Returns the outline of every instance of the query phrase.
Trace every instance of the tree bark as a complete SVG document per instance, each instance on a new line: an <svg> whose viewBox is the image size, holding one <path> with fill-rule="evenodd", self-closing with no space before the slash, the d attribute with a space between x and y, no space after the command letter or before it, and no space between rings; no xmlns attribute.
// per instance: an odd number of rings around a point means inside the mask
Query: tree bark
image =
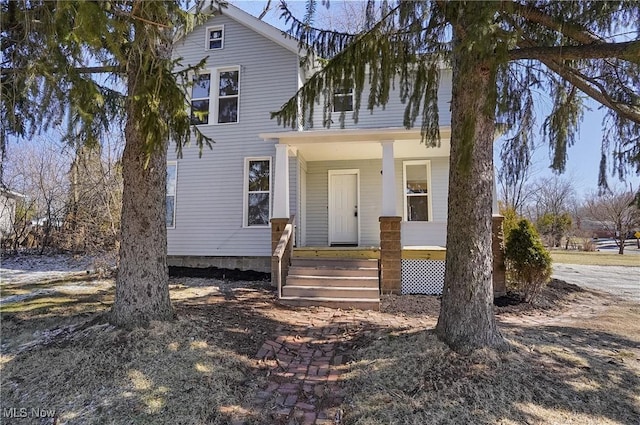
<svg viewBox="0 0 640 425"><path fill-rule="evenodd" d="M493 308L492 263L492 200L494 172L493 167L493 141L495 133L495 92L496 88L495 65L487 55L484 60L478 55L462 62L460 54L454 54L453 67L452 125L448 204L447 247L444 290L436 332L440 339L457 351L466 352L477 348L503 346L505 342L497 328ZM454 53L461 42L454 28Z"/></svg>
<svg viewBox="0 0 640 425"><path fill-rule="evenodd" d="M127 117L125 128L125 146L122 159L123 186L121 220L121 244L119 252L119 266L116 282L116 291L111 320L115 325L129 328L146 325L152 320L171 320L175 315L170 301L168 284L166 216L166 179L167 141L158 141L153 148L145 142L147 137L140 125L140 119L145 113L145 105L136 99L142 96L144 88L142 83L147 76L141 63L133 56L128 68ZM156 54L160 54L162 46L157 46Z"/></svg>
<svg viewBox="0 0 640 425"><path fill-rule="evenodd" d="M112 323L125 327L146 326L150 320L171 320L174 314L169 297L168 282L168 270L166 262L167 250L167 243L165 217L166 213L166 149L157 149L152 153L148 164L145 169L146 153L143 147L142 138L135 122L129 120L125 126L126 144L122 159L124 185L122 199L121 242L119 253L119 266L116 282L115 300L112 311Z"/></svg>

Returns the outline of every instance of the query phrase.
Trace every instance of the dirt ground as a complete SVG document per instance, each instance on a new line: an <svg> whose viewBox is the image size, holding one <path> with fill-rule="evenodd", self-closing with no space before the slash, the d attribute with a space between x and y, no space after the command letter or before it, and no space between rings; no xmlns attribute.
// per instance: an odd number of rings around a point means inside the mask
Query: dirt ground
<svg viewBox="0 0 640 425"><path fill-rule="evenodd" d="M2 408L28 409L28 418L9 417L5 410L0 423L95 424L99 423L186 424L252 424L299 423L293 418L276 418L272 406L256 406L251 400L268 385L270 372L254 357L264 341L276 333L296 335L328 318L340 323L338 347L345 358L344 378L339 382L347 394L338 420L325 423L363 424L478 423L638 424L640 416L640 305L559 281L552 282L536 305L521 304L496 307L497 320L512 349L507 352L481 352L465 358L450 351L432 333L440 309L437 296L383 296L381 312L346 311L321 308L291 308L279 305L268 282L184 277L171 277L170 288L178 319L171 323L154 323L148 328L128 332L111 327L107 320L113 292L113 278L95 273L76 272L71 281L60 281L60 276L35 282L28 279L2 283L0 364ZM52 410L52 418L35 418L31 412L33 407Z"/></svg>

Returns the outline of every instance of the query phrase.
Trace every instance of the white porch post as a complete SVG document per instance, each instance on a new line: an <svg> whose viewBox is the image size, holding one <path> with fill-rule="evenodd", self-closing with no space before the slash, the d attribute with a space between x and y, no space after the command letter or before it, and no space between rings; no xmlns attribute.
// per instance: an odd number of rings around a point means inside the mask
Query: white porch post
<svg viewBox="0 0 640 425"><path fill-rule="evenodd" d="M394 149L393 141L383 141L381 144L383 149L382 170L382 216L389 217L397 216L396 199L395 171L394 154Z"/></svg>
<svg viewBox="0 0 640 425"><path fill-rule="evenodd" d="M273 209L272 218L289 218L290 214L289 199L289 168L288 145L284 144L276 144L275 168L274 189Z"/></svg>

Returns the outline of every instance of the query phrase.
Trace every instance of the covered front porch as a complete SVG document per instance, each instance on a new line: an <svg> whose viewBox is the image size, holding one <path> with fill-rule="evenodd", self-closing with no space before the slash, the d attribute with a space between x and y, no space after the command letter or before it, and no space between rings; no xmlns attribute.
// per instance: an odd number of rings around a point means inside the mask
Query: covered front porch
<svg viewBox="0 0 640 425"><path fill-rule="evenodd" d="M282 286L286 284L291 259L333 259L340 269L339 259L369 259L367 270L375 262L379 280L378 288L381 293L441 293L444 280L450 133L448 128L441 128L442 141L438 147L427 147L422 144L419 131L400 129L308 131L262 134L262 138L275 144L276 154L274 172L272 223L273 260L272 265L273 281L282 297ZM316 288L329 283L326 278L313 283Z"/></svg>
<svg viewBox="0 0 640 425"><path fill-rule="evenodd" d="M275 144L276 153L273 174L273 200L272 219L283 219L295 214L296 237L295 244L299 247L315 246L324 247L379 247L381 243L379 217L401 217L402 240L405 245L435 246L444 247L446 242L446 220L448 177L449 129L441 128L442 142L438 147L427 147L422 143L419 130L388 129L307 131L261 134L262 138Z"/></svg>

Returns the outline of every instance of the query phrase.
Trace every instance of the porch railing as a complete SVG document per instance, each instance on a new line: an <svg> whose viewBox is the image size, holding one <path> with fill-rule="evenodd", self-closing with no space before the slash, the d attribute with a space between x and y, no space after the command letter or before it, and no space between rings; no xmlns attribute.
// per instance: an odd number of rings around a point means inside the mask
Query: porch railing
<svg viewBox="0 0 640 425"><path fill-rule="evenodd" d="M288 223L287 223L272 255L272 283L277 286L278 298L281 298L282 294L282 287L286 282L286 278L288 274L291 256L293 248L293 243L295 239L294 215L291 216Z"/></svg>

